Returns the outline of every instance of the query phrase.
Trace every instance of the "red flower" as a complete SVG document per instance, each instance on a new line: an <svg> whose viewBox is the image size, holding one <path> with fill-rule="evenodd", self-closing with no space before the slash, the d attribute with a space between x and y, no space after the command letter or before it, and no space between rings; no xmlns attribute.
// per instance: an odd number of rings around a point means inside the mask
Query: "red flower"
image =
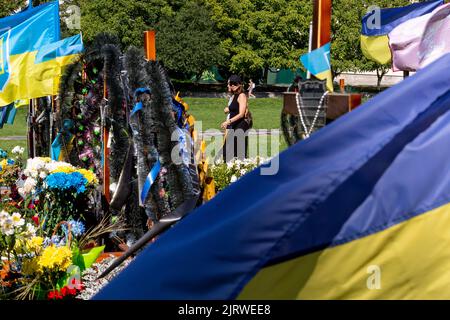
<svg viewBox="0 0 450 320"><path fill-rule="evenodd" d="M69 295L75 296L77 292L78 291L74 288L72 289L68 288L67 290Z"/></svg>
<svg viewBox="0 0 450 320"><path fill-rule="evenodd" d="M61 295L64 297L68 294L67 290L68 290L67 286L64 286L60 291Z"/></svg>
<svg viewBox="0 0 450 320"><path fill-rule="evenodd" d="M38 215L36 215L31 218L36 225L39 226L39 219Z"/></svg>
<svg viewBox="0 0 450 320"><path fill-rule="evenodd" d="M52 300L61 299L63 298L62 294L61 296L58 290L53 290L55 291L50 291L48 294L48 298L49 300L54 299Z"/></svg>
<svg viewBox="0 0 450 320"><path fill-rule="evenodd" d="M29 203L28 208L29 209L34 209L35 208L35 204L33 203Z"/></svg>
<svg viewBox="0 0 450 320"><path fill-rule="evenodd" d="M79 290L79 291L83 290L83 285L81 281L75 278L74 277L71 281L71 283L70 287L74 289L75 290Z"/></svg>

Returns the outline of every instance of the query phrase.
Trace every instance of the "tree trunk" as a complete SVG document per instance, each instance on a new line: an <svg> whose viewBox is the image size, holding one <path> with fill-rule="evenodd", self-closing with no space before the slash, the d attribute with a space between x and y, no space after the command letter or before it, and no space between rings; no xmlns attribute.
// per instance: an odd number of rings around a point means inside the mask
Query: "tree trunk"
<svg viewBox="0 0 450 320"><path fill-rule="evenodd" d="M378 91L381 91L381 83L382 79L386 73L384 70L380 70L379 69L375 70L377 71L377 87Z"/></svg>
<svg viewBox="0 0 450 320"><path fill-rule="evenodd" d="M267 80L269 67L264 67L263 78L264 85L265 84L267 84Z"/></svg>

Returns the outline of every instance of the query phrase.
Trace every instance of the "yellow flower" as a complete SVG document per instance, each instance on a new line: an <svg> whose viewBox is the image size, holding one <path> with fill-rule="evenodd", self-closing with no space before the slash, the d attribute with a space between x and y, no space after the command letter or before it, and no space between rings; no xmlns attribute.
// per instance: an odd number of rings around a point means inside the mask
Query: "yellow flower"
<svg viewBox="0 0 450 320"><path fill-rule="evenodd" d="M46 269L49 271L66 271L69 266L71 265L72 261L72 252L67 246L56 247L52 245L44 249L42 254L39 259L38 264L42 270Z"/></svg>
<svg viewBox="0 0 450 320"><path fill-rule="evenodd" d="M92 171L84 169L78 169L77 172L81 173L87 180L89 184L98 184L98 180L96 176Z"/></svg>
<svg viewBox="0 0 450 320"><path fill-rule="evenodd" d="M33 258L31 259L24 259L22 265L22 273L25 275L32 275L40 271L38 263L38 258Z"/></svg>
<svg viewBox="0 0 450 320"><path fill-rule="evenodd" d="M50 157L40 157L41 160L47 163L50 163L52 161Z"/></svg>
<svg viewBox="0 0 450 320"><path fill-rule="evenodd" d="M7 165L7 161L8 160L4 159L0 162L1 169L0 172L6 169Z"/></svg>
<svg viewBox="0 0 450 320"><path fill-rule="evenodd" d="M19 238L20 239L16 239L14 246L14 249L16 252L21 254L26 252L26 248L24 248L25 241L24 240Z"/></svg>
<svg viewBox="0 0 450 320"><path fill-rule="evenodd" d="M34 252L38 252L41 250L44 239L42 237L36 236L38 237L33 237L32 239L27 241L26 246L27 250L30 251Z"/></svg>
<svg viewBox="0 0 450 320"><path fill-rule="evenodd" d="M71 173L76 171L75 168L67 166L61 166L51 171L53 172L50 173L56 173L60 172L67 173Z"/></svg>

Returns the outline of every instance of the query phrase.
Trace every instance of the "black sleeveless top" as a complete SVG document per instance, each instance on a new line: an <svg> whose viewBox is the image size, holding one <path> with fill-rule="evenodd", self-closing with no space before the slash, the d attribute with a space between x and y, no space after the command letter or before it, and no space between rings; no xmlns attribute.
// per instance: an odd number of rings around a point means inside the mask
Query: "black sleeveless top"
<svg viewBox="0 0 450 320"><path fill-rule="evenodd" d="M239 105L238 98L240 94L234 94L228 106L229 110L229 119L231 119L237 115L239 114ZM241 118L241 119L234 121L230 126L229 124L228 129L235 129L241 125L244 120L244 118Z"/></svg>

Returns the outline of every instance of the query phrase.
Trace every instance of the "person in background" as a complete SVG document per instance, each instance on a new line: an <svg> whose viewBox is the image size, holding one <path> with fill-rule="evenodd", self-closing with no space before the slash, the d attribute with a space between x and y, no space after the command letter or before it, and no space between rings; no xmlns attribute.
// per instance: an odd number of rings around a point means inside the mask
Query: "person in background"
<svg viewBox="0 0 450 320"><path fill-rule="evenodd" d="M298 92L299 90L298 85L300 81L301 79L302 81L302 77L298 75L294 78L294 79L291 85L289 86L287 91L290 92Z"/></svg>
<svg viewBox="0 0 450 320"><path fill-rule="evenodd" d="M251 98L256 98L256 96L252 93L254 89L256 86L254 82L253 82L251 78L249 81L248 88L248 97Z"/></svg>
<svg viewBox="0 0 450 320"><path fill-rule="evenodd" d="M228 81L228 92L232 94L227 107L223 111L230 114L226 121L221 124L221 128L226 130L224 147L223 148L223 160L227 162L234 158L244 159L247 155L248 145L248 141L247 130L249 129L249 125L245 118L247 111L247 96L244 92L241 78L237 75L231 75Z"/></svg>

